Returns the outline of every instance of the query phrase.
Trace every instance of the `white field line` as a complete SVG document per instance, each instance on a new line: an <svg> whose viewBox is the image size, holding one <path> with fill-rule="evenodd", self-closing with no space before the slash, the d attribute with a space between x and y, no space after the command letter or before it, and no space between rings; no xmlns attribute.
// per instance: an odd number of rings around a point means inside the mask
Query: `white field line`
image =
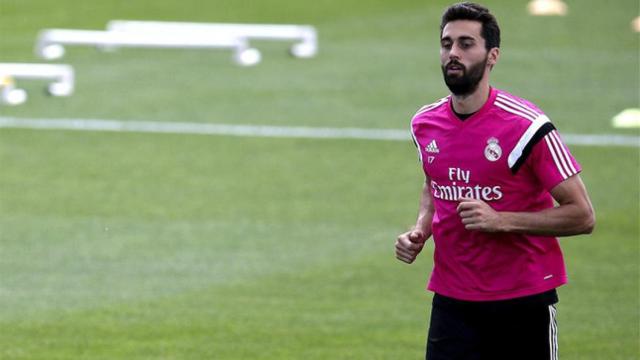
<svg viewBox="0 0 640 360"><path fill-rule="evenodd" d="M248 137L312 138L333 139L397 140L410 141L411 137L409 130L388 129L300 127L217 124L178 122L129 121L92 119L43 119L0 117L0 128L37 129L56 130L95 131L184 134L211 135L222 135ZM605 134L596 135L564 134L563 139L568 145L640 147L640 136Z"/></svg>

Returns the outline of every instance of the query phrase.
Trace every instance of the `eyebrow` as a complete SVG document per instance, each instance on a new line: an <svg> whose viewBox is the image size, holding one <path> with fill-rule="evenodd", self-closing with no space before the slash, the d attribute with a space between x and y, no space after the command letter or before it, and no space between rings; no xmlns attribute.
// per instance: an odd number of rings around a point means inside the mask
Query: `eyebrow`
<svg viewBox="0 0 640 360"><path fill-rule="evenodd" d="M468 40L476 41L475 40L477 39L471 36L464 35L457 38L459 41ZM442 38L441 37L441 42L444 41L453 41L453 40L450 36L446 36Z"/></svg>

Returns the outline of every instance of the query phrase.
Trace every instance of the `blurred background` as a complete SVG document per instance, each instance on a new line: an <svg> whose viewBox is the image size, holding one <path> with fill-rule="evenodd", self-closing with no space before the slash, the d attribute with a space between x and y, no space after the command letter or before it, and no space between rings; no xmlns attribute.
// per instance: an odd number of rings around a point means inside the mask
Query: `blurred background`
<svg viewBox="0 0 640 360"><path fill-rule="evenodd" d="M439 18L449 1L330 0L92 1L0 0L0 62L46 63L32 52L39 31L46 28L101 30L112 19L315 25L319 34L319 53L314 59L294 59L287 54L290 43L255 41L264 58L256 67L237 67L224 50L131 49L103 52L87 46L67 47L65 58L52 62L73 65L76 77L75 94L63 99L44 94L45 81L16 80L30 94L26 103L18 106L0 105L0 119L92 119L191 123L407 130L407 141L246 137L0 128L0 359L423 359L431 294L423 290L432 266L433 245L429 243L416 263L408 267L394 259L394 238L414 223L423 176L409 134L409 121L415 110L448 94L439 69ZM534 102L544 110L562 134L639 136L639 129L614 129L610 119L624 109L639 107L639 37L630 24L640 13L638 1L567 1L567 16L537 17L527 13L527 1L483 1L497 17L502 29L501 61L492 73L493 85ZM564 359L638 359L640 355L639 147L613 144L569 146L583 166L582 176L590 192L599 219L594 235L562 239L571 283L559 290L560 355Z"/></svg>

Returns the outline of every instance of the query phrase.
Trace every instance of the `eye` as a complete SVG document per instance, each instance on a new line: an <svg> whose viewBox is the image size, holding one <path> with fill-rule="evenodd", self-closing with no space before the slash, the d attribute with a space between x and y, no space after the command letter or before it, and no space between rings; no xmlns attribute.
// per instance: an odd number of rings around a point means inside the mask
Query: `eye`
<svg viewBox="0 0 640 360"><path fill-rule="evenodd" d="M460 43L460 47L464 49L466 49L470 48L475 44L471 41L463 41Z"/></svg>
<svg viewBox="0 0 640 360"><path fill-rule="evenodd" d="M441 47L444 49L450 49L452 45L452 42L450 41L442 41L441 43Z"/></svg>

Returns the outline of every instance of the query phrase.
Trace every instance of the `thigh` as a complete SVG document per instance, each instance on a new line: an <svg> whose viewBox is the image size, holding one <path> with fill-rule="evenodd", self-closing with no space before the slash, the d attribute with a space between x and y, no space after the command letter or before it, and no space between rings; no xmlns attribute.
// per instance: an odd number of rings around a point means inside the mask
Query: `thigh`
<svg viewBox="0 0 640 360"><path fill-rule="evenodd" d="M486 338L483 358L492 359L550 360L557 360L557 333L556 310L555 305L538 305L512 309L495 315L491 331L485 334Z"/></svg>
<svg viewBox="0 0 640 360"><path fill-rule="evenodd" d="M480 341L476 318L473 313L462 308L457 307L445 306L439 302L437 298L434 298L427 341L426 360L481 360L480 347Z"/></svg>

